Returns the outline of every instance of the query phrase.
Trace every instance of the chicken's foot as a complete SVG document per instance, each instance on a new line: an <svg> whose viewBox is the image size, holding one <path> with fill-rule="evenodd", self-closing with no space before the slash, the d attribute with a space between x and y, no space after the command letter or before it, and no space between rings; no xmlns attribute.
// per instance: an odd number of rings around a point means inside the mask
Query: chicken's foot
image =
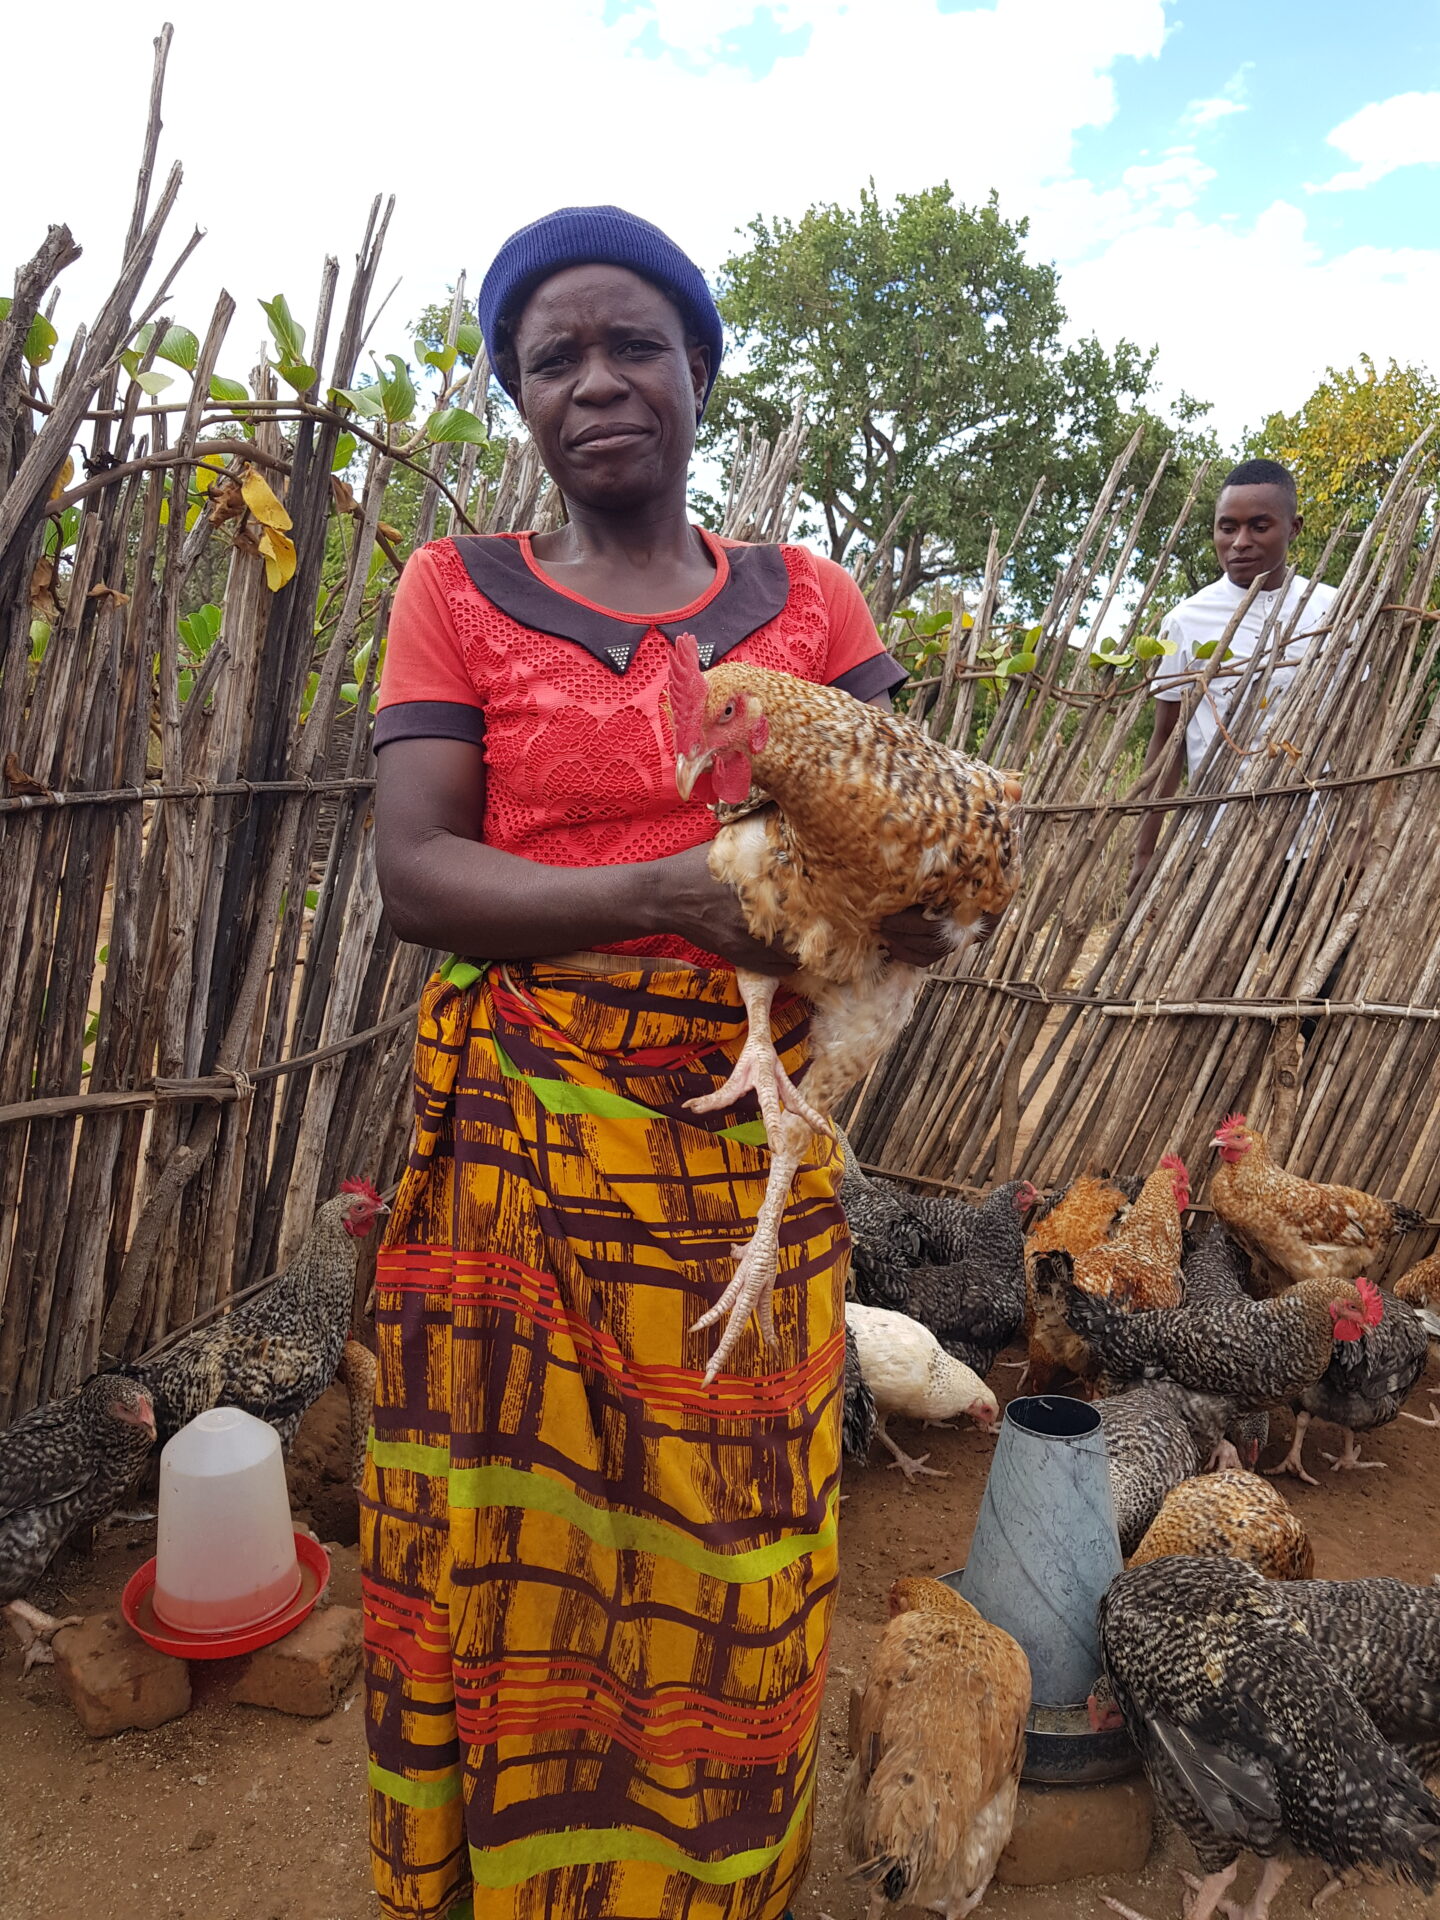
<svg viewBox="0 0 1440 1920"><path fill-rule="evenodd" d="M1249 1903L1243 1907L1231 1902L1224 1903L1219 1910L1229 1920L1268 1920L1271 1905L1277 1893L1292 1871L1291 1863L1277 1858L1266 1861L1261 1878Z"/></svg>
<svg viewBox="0 0 1440 1920"><path fill-rule="evenodd" d="M1430 1388L1426 1390L1430 1394L1431 1408L1429 1416L1419 1416L1402 1412L1401 1417L1413 1423L1431 1427L1440 1427L1440 1388Z"/></svg>
<svg viewBox="0 0 1440 1920"><path fill-rule="evenodd" d="M720 1300L692 1325L692 1333L706 1328L728 1314L727 1326L705 1370L704 1384L711 1384L729 1358L754 1312L758 1319L762 1337L768 1345L775 1341L771 1303L778 1263L779 1231L792 1184L812 1134L808 1123L794 1116L779 1114L766 1118L771 1141L771 1164L757 1224L748 1242L731 1250L738 1265Z"/></svg>
<svg viewBox="0 0 1440 1920"><path fill-rule="evenodd" d="M1243 1464L1240 1457L1232 1442L1222 1437L1213 1450L1205 1468L1206 1472L1221 1470L1242 1470Z"/></svg>
<svg viewBox="0 0 1440 1920"><path fill-rule="evenodd" d="M775 1121L783 1109L804 1119L815 1132L828 1133L828 1121L806 1102L783 1068L771 1036L771 1009L778 982L773 978L737 970L736 980L747 1013L747 1036L733 1071L721 1088L685 1103L689 1110L700 1113L724 1110L752 1091L756 1096L773 1146Z"/></svg>
<svg viewBox="0 0 1440 1920"><path fill-rule="evenodd" d="M876 1422L876 1434L894 1457L892 1468L899 1467L908 1482L913 1482L917 1476L934 1477L950 1477L946 1470L933 1469L924 1464L930 1457L928 1453L920 1456L908 1456L888 1432L883 1417Z"/></svg>
<svg viewBox="0 0 1440 1920"><path fill-rule="evenodd" d="M1331 1471L1382 1469L1387 1463L1376 1459L1362 1460L1359 1456L1359 1443L1353 1430L1342 1428L1344 1451L1337 1455L1322 1451L1322 1458L1332 1462Z"/></svg>
<svg viewBox="0 0 1440 1920"><path fill-rule="evenodd" d="M1295 1428L1291 1446L1285 1457L1274 1467L1264 1470L1268 1477L1293 1475L1308 1485L1318 1487L1319 1483L1306 1470L1303 1463L1303 1440L1312 1416L1302 1411L1295 1416Z"/></svg>
<svg viewBox="0 0 1440 1920"><path fill-rule="evenodd" d="M3 1609L19 1638L23 1655L21 1674L22 1680L36 1665L48 1665L54 1663L53 1638L63 1628L82 1625L83 1616L72 1615L57 1619L21 1600L16 1600Z"/></svg>

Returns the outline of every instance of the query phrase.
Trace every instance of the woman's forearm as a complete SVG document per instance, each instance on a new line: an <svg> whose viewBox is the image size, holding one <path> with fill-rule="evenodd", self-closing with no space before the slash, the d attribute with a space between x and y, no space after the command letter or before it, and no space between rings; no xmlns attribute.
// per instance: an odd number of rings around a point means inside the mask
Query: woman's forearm
<svg viewBox="0 0 1440 1920"><path fill-rule="evenodd" d="M440 829L387 858L382 837L379 878L389 917L399 937L419 944L492 959L543 957L639 937L657 930L654 920L661 892L651 864L594 868L560 868L541 865Z"/></svg>

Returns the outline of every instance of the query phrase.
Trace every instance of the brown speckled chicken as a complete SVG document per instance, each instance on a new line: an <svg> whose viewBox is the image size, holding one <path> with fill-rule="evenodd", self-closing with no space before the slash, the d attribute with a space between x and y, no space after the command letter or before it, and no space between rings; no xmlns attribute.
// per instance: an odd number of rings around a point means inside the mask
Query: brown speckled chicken
<svg viewBox="0 0 1440 1920"><path fill-rule="evenodd" d="M1175 1307L1182 1297L1181 1263L1182 1245L1181 1214L1190 1202L1185 1163L1176 1156L1166 1155L1141 1188L1140 1194L1113 1235L1073 1259L1073 1282L1081 1291L1108 1299L1126 1312L1140 1312ZM1044 1391L1038 1382L1046 1370L1088 1379L1098 1370L1085 1339L1065 1317L1056 1297L1037 1294L1031 1349L1030 1391Z"/></svg>
<svg viewBox="0 0 1440 1920"><path fill-rule="evenodd" d="M1018 781L920 733L911 723L843 692L743 663L726 662L704 675L693 636L679 635L672 650L669 702L677 755L677 789L687 800L705 774L715 801L743 804L754 790L768 803L720 829L709 851L710 872L736 890L748 928L761 941L785 945L799 960L792 984L812 1005L811 1056L803 1097L783 1072L771 1036L770 1014L777 980L740 971L737 982L749 1021L746 1042L726 1086L692 1104L697 1112L722 1111L753 1091L766 1127L772 1162L759 1217L727 1290L695 1327L727 1322L705 1372L708 1381L726 1364L754 1312L767 1339L780 1226L793 1179L814 1132L828 1132L828 1111L841 1094L869 1070L903 1029L925 974L890 958L879 925L891 913L918 908L949 927L958 954L1007 906L1019 883Z"/></svg>
<svg viewBox="0 0 1440 1920"><path fill-rule="evenodd" d="M1159 1805L1195 1848L1203 1875L1187 1907L1187 1920L1209 1920L1220 1911L1263 1920L1295 1857L1319 1859L1335 1876L1358 1870L1432 1889L1440 1875L1440 1806L1401 1753L1385 1739L1343 1678L1343 1665L1318 1645L1288 1602L1296 1588L1266 1581L1249 1566L1232 1559L1167 1557L1119 1574L1100 1603L1099 1626L1105 1674ZM1243 1852L1256 1853L1266 1864L1256 1895L1242 1911L1222 1905Z"/></svg>
<svg viewBox="0 0 1440 1920"><path fill-rule="evenodd" d="M274 1426L287 1450L307 1409L337 1377L351 1318L359 1240L370 1232L378 1215L388 1211L376 1190L364 1180L346 1182L340 1193L320 1208L303 1245L284 1275L265 1291L217 1321L198 1328L132 1371L149 1390L162 1443L200 1413L217 1406L239 1407Z"/></svg>
<svg viewBox="0 0 1440 1920"><path fill-rule="evenodd" d="M1031 1690L1029 1664L1019 1645L940 1581L917 1579L897 1581L891 1592L891 1618L873 1658L860 1711L857 1750L846 1784L841 1831L857 1877L872 1885L871 1916L889 1907L926 1909L959 1920L979 1905L1009 1838L1015 1817Z"/></svg>
<svg viewBox="0 0 1440 1920"><path fill-rule="evenodd" d="M1411 1306L1418 1316L1429 1342L1432 1354L1440 1356L1440 1252L1418 1263L1395 1282L1393 1289L1396 1298ZM1421 1425L1440 1426L1440 1388L1428 1388L1432 1403L1431 1413L1426 1417L1408 1414L1402 1416Z"/></svg>
<svg viewBox="0 0 1440 1920"><path fill-rule="evenodd" d="M1283 1171L1271 1158L1262 1133L1249 1126L1243 1113L1226 1118L1213 1138L1222 1162L1211 1181L1210 1198L1217 1217L1254 1256L1264 1261L1289 1283L1311 1280L1348 1280L1380 1268L1389 1239L1424 1226L1424 1217L1411 1208L1343 1186L1309 1181Z"/></svg>
<svg viewBox="0 0 1440 1920"><path fill-rule="evenodd" d="M1314 1570L1313 1551L1306 1531L1287 1501L1263 1478L1245 1471L1224 1470L1181 1481L1168 1495L1128 1563L1132 1568L1167 1556L1208 1557L1220 1555L1246 1561L1267 1578L1289 1581L1309 1580Z"/></svg>

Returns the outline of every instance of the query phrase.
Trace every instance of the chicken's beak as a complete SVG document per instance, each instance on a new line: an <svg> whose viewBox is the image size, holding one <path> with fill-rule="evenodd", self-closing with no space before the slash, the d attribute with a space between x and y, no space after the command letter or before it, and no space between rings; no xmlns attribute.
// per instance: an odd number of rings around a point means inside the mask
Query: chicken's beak
<svg viewBox="0 0 1440 1920"><path fill-rule="evenodd" d="M678 756L676 770L676 787L682 801L688 801L699 778L713 763L713 751L706 749L697 749Z"/></svg>

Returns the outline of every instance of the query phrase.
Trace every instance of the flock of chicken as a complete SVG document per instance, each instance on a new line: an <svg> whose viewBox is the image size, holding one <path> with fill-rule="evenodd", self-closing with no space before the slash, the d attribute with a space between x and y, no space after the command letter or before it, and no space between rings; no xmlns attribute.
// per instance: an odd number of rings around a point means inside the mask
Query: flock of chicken
<svg viewBox="0 0 1440 1920"><path fill-rule="evenodd" d="M1104 1670L1089 1701L1092 1726L1126 1725L1160 1806L1194 1845L1204 1878L1190 1879L1185 1920L1262 1920L1297 1857L1322 1861L1334 1887L1355 1876L1407 1881L1429 1891L1440 1881L1440 1804L1425 1780L1440 1769L1440 1591L1387 1578L1315 1581L1310 1543L1295 1511L1255 1469L1276 1407L1293 1411L1295 1438L1275 1473L1314 1483L1301 1456L1307 1425L1319 1419L1341 1430L1331 1471L1368 1468L1357 1437L1397 1418L1440 1337L1440 1253L1414 1267L1386 1293L1369 1283L1392 1238L1425 1224L1413 1211L1349 1188L1300 1180L1274 1164L1262 1135L1237 1114L1218 1127L1209 1230L1182 1230L1190 1195L1185 1165L1170 1155L1143 1182L1085 1175L1054 1195L1011 1181L977 1205L915 1194L865 1173L847 1148L841 1194L853 1237L853 1299L848 1303L844 1449L858 1466L878 1435L908 1479L937 1470L905 1454L885 1427L889 1417L996 1424L999 1403L983 1379L1004 1347L1024 1335L1026 1391L1074 1390L1097 1401L1126 1568L1110 1586L1098 1620ZM899 1580L868 1681L844 1812L845 1841L877 1914L894 1905L965 1916L982 1900L1014 1821L1030 1697L1029 1668L1018 1645L938 1581ZM1266 1862L1251 1903L1240 1909L1224 1898L1245 1852Z"/></svg>
<svg viewBox="0 0 1440 1920"><path fill-rule="evenodd" d="M373 1395L375 1357L359 1343L349 1339L359 1244L387 1208L368 1181L353 1180L319 1210L306 1239L287 1271L260 1295L209 1325L198 1327L145 1363L95 1376L73 1396L36 1408L0 1435L0 1602L25 1647L25 1668L52 1660L50 1639L67 1621L51 1618L26 1599L62 1544L115 1514L140 1478L151 1451L199 1414L218 1405L239 1407L276 1427L287 1450L305 1412L341 1372L350 1388L353 1423L363 1446Z"/></svg>

